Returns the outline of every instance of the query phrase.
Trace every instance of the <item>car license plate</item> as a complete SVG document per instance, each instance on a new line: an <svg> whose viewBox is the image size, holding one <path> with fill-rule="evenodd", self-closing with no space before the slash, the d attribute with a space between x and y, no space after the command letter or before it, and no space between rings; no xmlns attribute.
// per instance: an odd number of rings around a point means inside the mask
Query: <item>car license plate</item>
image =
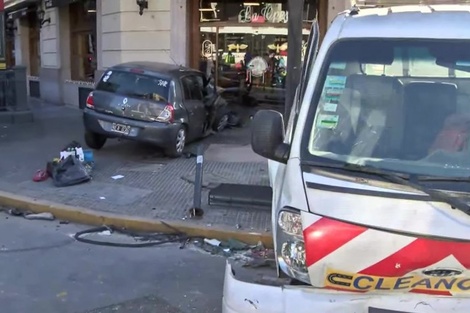
<svg viewBox="0 0 470 313"><path fill-rule="evenodd" d="M123 134L128 135L130 131L131 127L130 126L114 123L112 125L112 131Z"/></svg>
<svg viewBox="0 0 470 313"><path fill-rule="evenodd" d="M409 312L399 311L389 310L385 309L381 309L370 307L369 308L368 313L407 313Z"/></svg>

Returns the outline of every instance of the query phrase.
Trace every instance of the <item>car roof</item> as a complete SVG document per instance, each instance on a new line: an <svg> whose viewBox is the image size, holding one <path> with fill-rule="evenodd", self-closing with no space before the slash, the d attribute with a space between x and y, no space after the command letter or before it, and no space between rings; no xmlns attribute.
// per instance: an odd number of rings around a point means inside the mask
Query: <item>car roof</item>
<svg viewBox="0 0 470 313"><path fill-rule="evenodd" d="M470 39L470 5L407 5L405 6L397 6L377 8L354 9L345 11L339 14L333 22L337 27L330 27L333 33L332 35L337 39L346 38L413 38L456 39Z"/></svg>
<svg viewBox="0 0 470 313"><path fill-rule="evenodd" d="M151 73L149 74L161 75L169 77L173 79L179 78L188 74L189 73L197 73L201 74L201 72L197 70L178 65L160 62L144 61L137 62L128 62L115 65L109 69L140 69Z"/></svg>

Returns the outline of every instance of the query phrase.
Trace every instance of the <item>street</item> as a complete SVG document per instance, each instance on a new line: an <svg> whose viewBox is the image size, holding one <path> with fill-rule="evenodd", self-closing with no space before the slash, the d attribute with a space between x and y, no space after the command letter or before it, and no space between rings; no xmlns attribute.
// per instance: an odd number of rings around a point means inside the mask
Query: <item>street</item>
<svg viewBox="0 0 470 313"><path fill-rule="evenodd" d="M40 221L30 220L1 213L0 218L0 300L2 307L1 312L10 313L126 313L130 312L151 313L220 312L225 261L224 258L203 253L191 248L180 249L180 244L175 244L146 248L120 248L97 246L76 241L70 236L89 227L69 224L61 224L57 221Z"/></svg>

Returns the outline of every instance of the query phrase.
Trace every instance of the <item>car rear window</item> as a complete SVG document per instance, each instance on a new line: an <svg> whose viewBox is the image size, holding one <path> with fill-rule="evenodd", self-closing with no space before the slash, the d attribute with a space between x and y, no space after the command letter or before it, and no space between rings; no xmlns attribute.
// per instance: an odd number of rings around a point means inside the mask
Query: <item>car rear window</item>
<svg viewBox="0 0 470 313"><path fill-rule="evenodd" d="M112 71L110 70L105 73L96 87L96 90L104 91L124 95L130 97L165 102L168 102L170 91L170 80L162 77L152 76L131 72L119 71Z"/></svg>

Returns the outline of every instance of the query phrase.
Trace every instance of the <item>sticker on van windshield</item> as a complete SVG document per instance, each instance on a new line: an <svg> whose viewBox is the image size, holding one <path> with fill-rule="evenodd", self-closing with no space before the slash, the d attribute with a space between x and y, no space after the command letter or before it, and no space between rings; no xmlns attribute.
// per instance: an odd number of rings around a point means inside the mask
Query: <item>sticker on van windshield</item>
<svg viewBox="0 0 470 313"><path fill-rule="evenodd" d="M338 105L335 103L329 101L329 102L324 103L323 106L323 111L328 112L336 112L337 108Z"/></svg>
<svg viewBox="0 0 470 313"><path fill-rule="evenodd" d="M325 129L334 129L337 127L339 119L339 115L321 114L318 117L317 127Z"/></svg>
<svg viewBox="0 0 470 313"><path fill-rule="evenodd" d="M344 62L334 62L330 64L330 69L334 69L343 70L346 68L346 63Z"/></svg>
<svg viewBox="0 0 470 313"><path fill-rule="evenodd" d="M327 76L325 84L325 89L328 88L344 88L345 86L347 77L346 76L342 76L331 75Z"/></svg>

